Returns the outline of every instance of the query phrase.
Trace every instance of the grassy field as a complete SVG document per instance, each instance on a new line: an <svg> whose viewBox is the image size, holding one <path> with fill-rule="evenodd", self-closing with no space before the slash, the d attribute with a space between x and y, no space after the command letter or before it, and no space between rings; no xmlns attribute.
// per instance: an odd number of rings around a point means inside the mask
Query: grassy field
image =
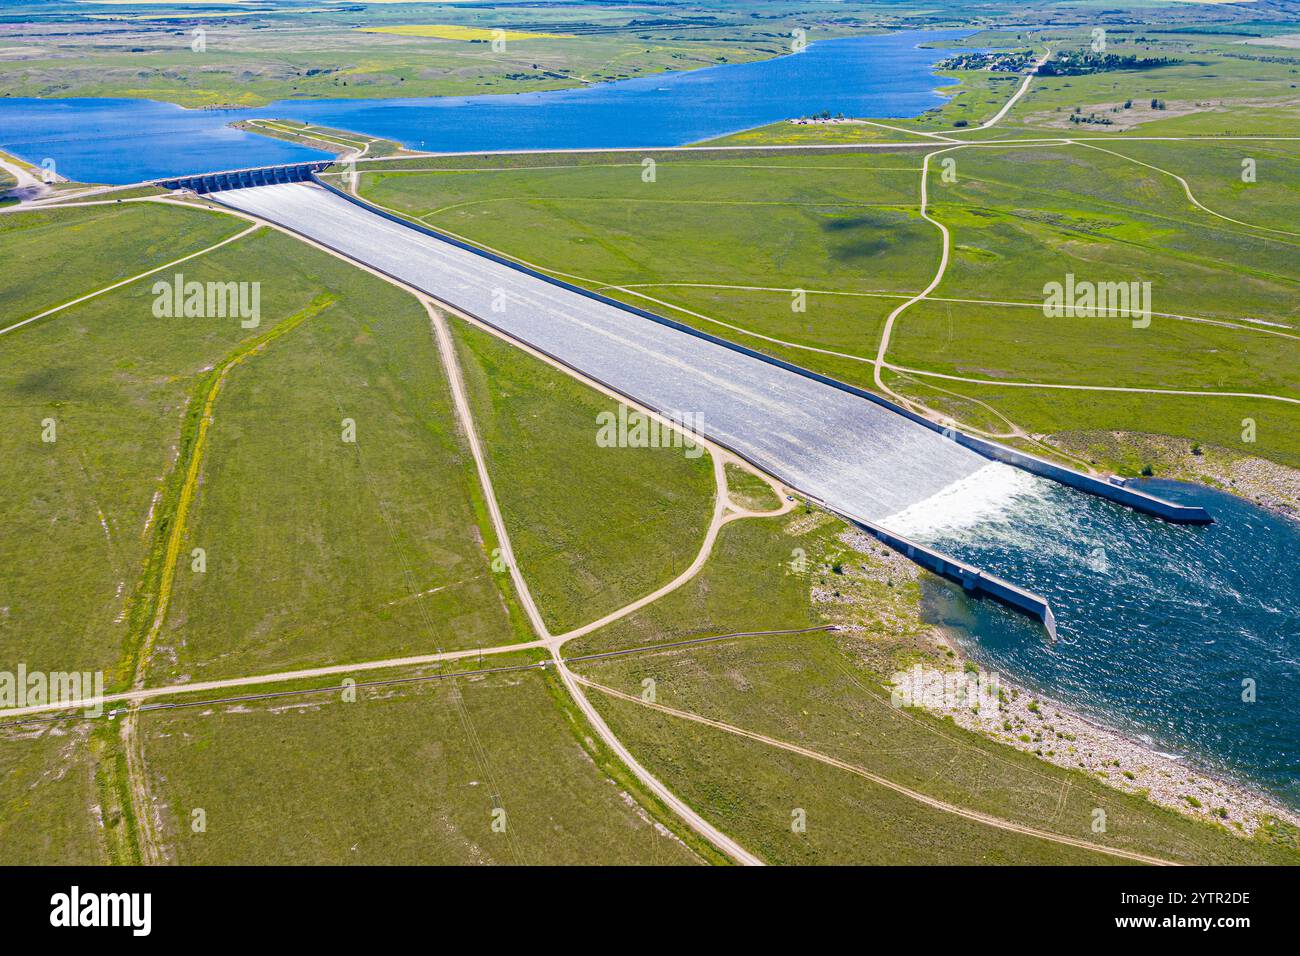
<svg viewBox="0 0 1300 956"><path fill-rule="evenodd" d="M657 702L817 750L941 800L1072 837L1191 862L1295 862L1294 852L1276 844L1247 840L1117 791L1083 773L1056 767L968 732L925 712L892 707L885 679L892 670L918 662L943 668L948 654L920 620L918 575L906 563L861 538L846 540L842 523L821 513L799 510L784 518L744 520L725 529L719 552L696 581L635 615L566 647L566 656L713 633L837 623L840 632L741 637L722 642L576 663L579 673L624 693L639 695L653 678ZM843 771L592 691L589 695L625 743L695 807L769 862L1071 862L1106 863L1110 858L995 831L928 808ZM1105 835L1091 833L1092 811L1104 807L1109 821ZM794 833L790 827L793 808L807 810L807 833Z"/></svg>
<svg viewBox="0 0 1300 956"><path fill-rule="evenodd" d="M708 160L674 158L657 162L654 182L643 182L641 159L624 157L614 166L576 165L554 156L556 168L497 172L365 173L360 189L367 198L420 218L425 223L598 283L704 282L814 288L908 288L925 276L926 226L915 219L916 158L902 154L883 157L836 157L838 162L780 158Z"/></svg>
<svg viewBox="0 0 1300 956"><path fill-rule="evenodd" d="M0 564L7 569L0 584L0 633L7 670L21 660L31 669L106 670L110 684L126 675L116 671L127 637L127 610L147 549L146 524L156 516L153 498L172 460L191 386L216 359L250 334L236 320L164 320L153 316L152 277L121 288L5 335L1 343L6 359L0 375L0 458L12 465L0 471ZM165 259L233 232L239 225L199 211L131 205L96 211L9 215L3 219L13 233L67 247L70 258L53 268L72 276L81 262L89 275L67 290L75 293ZM13 260L13 285L6 284L6 300L24 316L55 304L66 294L41 285L33 257ZM208 255L222 257L210 276L257 275L256 259L239 257L239 242ZM135 236L114 219L119 213L141 228ZM189 275L199 274L204 256L183 265Z"/></svg>
<svg viewBox="0 0 1300 956"><path fill-rule="evenodd" d="M601 770L576 736L573 715L560 702L563 692L552 676L531 671L358 691L354 703L333 694L296 699L158 712L141 717L152 790L165 824L162 842L176 862L206 864L684 864L698 861L679 839L658 829L624 789ZM205 831L193 830L194 810L204 810ZM504 811L504 832L493 831L495 811Z"/></svg>
<svg viewBox="0 0 1300 956"><path fill-rule="evenodd" d="M6 264L0 283L0 328L114 283L162 265L213 244L247 227L233 218L154 204L124 203L120 205L24 212L0 217L0 256Z"/></svg>
<svg viewBox="0 0 1300 956"><path fill-rule="evenodd" d="M526 640L521 620L509 617L507 576L491 573L491 527L480 523L480 491L455 427L451 401L425 310L404 291L279 234L246 253L261 257L264 290L272 308L287 310L324 293L332 298L329 306L231 372L217 403L175 577L172 603L151 679L162 684L181 677L205 679ZM194 574L190 554L200 546L206 553L206 570ZM354 441L344 441L345 419L355 423Z"/></svg>
<svg viewBox="0 0 1300 956"><path fill-rule="evenodd" d="M51 723L0 732L0 864L7 865L92 865L101 862L93 763L90 758L88 725L74 721Z"/></svg>
<svg viewBox="0 0 1300 956"><path fill-rule="evenodd" d="M566 657L736 632L813 627L825 623L812 607L808 571L798 571L801 558L811 566L835 548L832 531L841 526L820 511L805 512L802 508L785 517L768 519L742 519L723 527L703 571L680 588L624 618L565 645Z"/></svg>
<svg viewBox="0 0 1300 956"><path fill-rule="evenodd" d="M682 448L598 447L598 415L617 412L618 403L535 358L462 321L452 323L472 411L516 557L547 624L556 634L600 617L659 587L686 568L697 554L712 513L715 487L710 456L698 447L693 458Z"/></svg>
<svg viewBox="0 0 1300 956"><path fill-rule="evenodd" d="M710 728L681 720L591 691L596 705L615 732L635 749L643 763L701 813L770 865L1094 865L1111 862L1101 855L1006 833L922 806L873 783L816 762ZM802 815L806 831L793 832L794 814Z"/></svg>
<svg viewBox="0 0 1300 956"><path fill-rule="evenodd" d="M756 511L773 510L781 506L781 501L767 482L748 470L729 462L724 466L728 490L728 496L731 502L743 508Z"/></svg>
<svg viewBox="0 0 1300 956"><path fill-rule="evenodd" d="M989 382L896 381L901 390L976 426L1004 430L1006 423L973 401L983 401L1031 432L1094 428L1135 429L1238 446L1244 417L1271 424L1251 452L1290 464L1300 461L1292 404L1268 399L1117 397L1087 391L1023 392L1002 389L990 400L998 380L1255 393L1295 397L1296 243L1278 216L1299 187L1291 144L1127 143L1110 153L1080 145L960 149L936 158L931 166L930 212L952 231L952 257L934 300L911 307L895 325L888 359L905 367ZM938 261L939 234L915 215L919 154L900 150L870 154L747 156L743 162L711 154L659 161L654 184L639 180L635 163L531 157L517 169L493 165L424 172L373 172L363 176L363 195L428 223L705 330L867 388L885 315L930 280ZM1046 285L1071 276L1093 282L1151 281L1152 324L1139 330L1126 318L1045 318L1042 309ZM1176 180L1161 169L1187 175L1196 197L1232 223L1193 206ZM1244 153L1256 153L1256 183L1240 181ZM944 158L954 159L955 182L944 179ZM427 160L402 164L412 169L442 164Z"/></svg>
<svg viewBox="0 0 1300 956"><path fill-rule="evenodd" d="M862 864L1112 864L1120 861L1094 851L1065 847L1035 837L1010 834L932 808L837 768L592 691L594 702L612 727L652 770L709 818L771 863ZM686 692L673 672L660 666L655 672L663 703L778 736L804 723L807 715L837 711L839 746L829 746L835 732L815 742L836 757L931 796L946 794L1017 822L1029 822L1066 836L1089 840L1092 811L1099 806L1107 812L1108 830L1098 841L1142 852L1158 852L1193 863L1295 863L1294 854L1276 847L1249 843L1231 834L1154 807L1137 798L1111 793L1082 774L1046 770L979 750L980 743L933 724L910 740L897 729L908 718L895 714L888 725L865 724L866 706L862 697L848 705L800 695L827 693L816 679L783 691L777 682L810 667L786 656L779 674L770 657L744 659L738 653ZM807 832L792 831L792 813L805 810ZM618 689L639 694L643 669ZM782 738L810 747L806 734L786 733ZM741 708L734 699L760 699L758 708ZM909 745L922 748L899 759L893 754ZM775 701L786 702L784 715Z"/></svg>

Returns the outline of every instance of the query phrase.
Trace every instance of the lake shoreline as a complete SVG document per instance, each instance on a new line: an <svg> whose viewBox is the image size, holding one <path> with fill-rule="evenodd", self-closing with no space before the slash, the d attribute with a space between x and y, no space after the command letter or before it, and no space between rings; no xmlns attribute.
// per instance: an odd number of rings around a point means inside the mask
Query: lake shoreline
<svg viewBox="0 0 1300 956"><path fill-rule="evenodd" d="M668 147L689 144L823 110L861 117L912 117L943 104L949 98L938 91L952 85L933 68L951 50L925 46L939 40L958 40L972 34L967 30L909 30L816 40L799 53L547 91L382 99L285 99L260 107L186 109L163 101L123 98L0 98L0 144L22 156L51 157L71 179L118 185L200 172L326 159L330 154L228 127L234 121L276 118L343 130L355 130L423 152L469 153L490 151ZM71 139L63 133L71 122L95 134Z"/></svg>

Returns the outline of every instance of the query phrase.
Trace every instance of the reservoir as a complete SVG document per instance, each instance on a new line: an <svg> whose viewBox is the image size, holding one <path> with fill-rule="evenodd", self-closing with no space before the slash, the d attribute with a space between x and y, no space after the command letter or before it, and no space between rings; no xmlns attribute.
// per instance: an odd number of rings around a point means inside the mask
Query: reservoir
<svg viewBox="0 0 1300 956"><path fill-rule="evenodd" d="M284 100L257 109L193 110L145 99L0 99L0 147L36 165L50 157L59 173L77 181L118 184L168 176L326 158L314 149L230 128L228 123L255 118L298 120L396 140L416 149L461 152L496 150L677 146L824 110L851 116L912 117L943 103L933 66L953 51L921 48L923 42L958 38L969 31L913 31L813 42L803 52L751 63L727 65L547 92L376 100Z"/></svg>

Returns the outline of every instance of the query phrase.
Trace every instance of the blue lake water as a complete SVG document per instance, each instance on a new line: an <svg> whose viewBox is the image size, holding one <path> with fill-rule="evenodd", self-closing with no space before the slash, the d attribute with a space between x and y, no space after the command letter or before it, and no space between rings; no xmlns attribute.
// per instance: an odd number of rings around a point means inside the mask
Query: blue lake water
<svg viewBox="0 0 1300 956"><path fill-rule="evenodd" d="M59 173L79 181L119 184L172 175L323 158L319 151L229 128L232 121L254 118L284 118L364 132L427 150L454 151L680 145L826 109L851 116L912 117L943 102L932 66L953 51L919 48L921 42L961 37L970 31L912 31L883 35L818 41L801 52L759 62L727 65L549 92L382 100L283 100L258 109L188 110L168 103L127 99L0 99L0 147L36 164L52 157Z"/></svg>
<svg viewBox="0 0 1300 956"><path fill-rule="evenodd" d="M1052 602L1059 622L1058 641L1050 642L1037 624L989 601L971 601L959 589L937 586L928 593L929 610L985 668L1024 684L1126 733L1224 776L1256 784L1293 807L1300 807L1300 719L1300 524L1217 490L1159 480L1140 483L1144 490L1176 502L1203 505L1217 521L1206 527L1172 525L1046 481L1039 480L1002 515L927 535L928 542L1042 594ZM1257 701L1243 702L1243 679L1255 681Z"/></svg>

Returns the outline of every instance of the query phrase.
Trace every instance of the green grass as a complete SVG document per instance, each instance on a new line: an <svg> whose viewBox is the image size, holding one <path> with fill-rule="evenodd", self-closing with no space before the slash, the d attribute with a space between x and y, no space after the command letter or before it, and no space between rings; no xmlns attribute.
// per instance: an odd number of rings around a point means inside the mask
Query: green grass
<svg viewBox="0 0 1300 956"><path fill-rule="evenodd" d="M989 403L1034 435L1064 432L1115 431L1158 433L1215 445L1300 468L1300 408L1292 404L1256 399L1174 396L1079 391L1073 392L976 384L943 382L943 387L971 399ZM980 421L964 400L933 393L927 385L901 379L890 373L885 382L905 394L915 395L933 407L970 421ZM1246 418L1255 422L1255 442L1243 441ZM1122 460L1099 460L1100 465L1126 472Z"/></svg>
<svg viewBox="0 0 1300 956"><path fill-rule="evenodd" d="M273 277L264 290L262 328L245 331L237 319L160 319L153 315L152 278L130 284L4 336L5 361L0 377L0 457L14 466L0 471L0 564L6 568L0 602L6 609L0 624L5 656L12 666L21 660L32 670L105 670L109 686L129 675L118 670L128 638L128 608L147 553L147 522L157 517L154 500L172 463L191 389L222 356L306 304L314 295L305 284L278 287ZM290 240L258 234L183 265L189 279L265 279L274 275L274 257ZM100 234L77 219L75 241L83 250L94 246L103 268L131 272L132 243L118 244L118 224ZM188 244L187 226L207 231L216 218L197 211L161 209L162 223L173 231L172 248ZM152 207L113 207L144 227ZM56 442L42 442L43 423L53 418Z"/></svg>
<svg viewBox="0 0 1300 956"><path fill-rule="evenodd" d="M749 510L760 511L773 510L780 507L781 501L768 483L754 473L728 462L725 466L725 474L728 487L728 496L731 502Z"/></svg>
<svg viewBox="0 0 1300 956"><path fill-rule="evenodd" d="M478 172L366 173L361 184L362 194L380 204L422 218L425 223L594 283L706 282L799 288L906 289L925 279L927 226L915 217L917 158L903 153L882 156L838 156L833 164L798 158L660 161L652 183L643 182L640 161L612 166L564 165L560 168Z"/></svg>
<svg viewBox="0 0 1300 956"><path fill-rule="evenodd" d="M642 183L635 162L533 156L517 169L498 159L479 167L433 170L442 160L421 161L426 172L366 174L365 195L457 234L726 338L867 388L885 315L932 277L938 254L938 232L909 214L898 222L919 188L914 151L882 154L792 155L738 159L707 154L681 166L670 157L659 162L655 183ZM1083 146L955 150L956 182L944 182L937 160L930 183L931 212L952 230L952 258L936 298L1001 300L1022 306L935 301L909 308L895 325L889 360L912 368L984 379L1294 394L1295 342L1254 328L1230 328L1155 316L1149 329L1134 329L1127 319L1047 319L1041 313L1045 285L1072 273L1082 281L1151 280L1152 310L1247 325L1246 318L1296 328L1297 239L1216 219L1188 202L1179 184L1168 175ZM1294 463L1290 407L1268 400L1107 398L1092 392L1014 393L1003 388L992 405L1035 432L1141 419L1140 431L1196 437L1198 409L1205 407L1221 444L1240 431L1243 416L1273 423L1255 451ZM1189 176L1203 202L1245 222L1287 230L1275 210L1287 208L1300 186L1288 144L1119 143L1118 152ZM1006 425L963 398L994 387L937 381L904 388L978 427ZM751 206L782 199L807 203L887 202L888 207ZM1258 184L1240 183L1240 157L1245 150L1257 153ZM795 307L797 289L809 290L801 311Z"/></svg>
<svg viewBox="0 0 1300 956"><path fill-rule="evenodd" d="M854 671L852 652L819 635L808 638L743 638L727 644L580 665L589 677L627 693L640 694L644 677L654 678L658 702L817 750L939 799L1067 836L1194 863L1296 862L1294 853L1257 841L1249 841L1113 790L1081 773L1052 767L925 715L895 710L882 690ZM775 863L1067 863L1105 864L1117 861L1095 852L1061 847L1036 837L1012 835L938 811L836 768L591 691L592 698L615 731L671 788L739 841ZM807 809L808 833L790 831L792 808ZM1092 834L1093 809L1106 810L1107 833Z"/></svg>
<svg viewBox="0 0 1300 956"><path fill-rule="evenodd" d="M811 562L829 545L829 518L821 512L805 513L802 508L784 517L765 519L743 519L724 525L703 570L683 586L628 616L565 645L565 657L742 631L804 628L823 624L811 605L808 576L795 570L801 557Z"/></svg>
<svg viewBox="0 0 1300 956"><path fill-rule="evenodd" d="M500 588L508 588L506 575L494 575L490 565L490 529L479 524L477 480L455 427L451 400L426 313L414 297L293 240L279 238L267 257L280 293L326 292L334 304L232 371L215 406L197 495L187 527L171 607L152 680L205 679L527 640L523 619L512 620ZM206 551L206 571L192 572L190 554L195 547ZM343 419L355 421L355 442L343 441Z"/></svg>
<svg viewBox="0 0 1300 956"><path fill-rule="evenodd" d="M6 728L0 736L0 865L94 865L101 862L99 828L93 807L97 804L93 764L90 758L87 724L71 721L40 724L22 728Z"/></svg>
<svg viewBox="0 0 1300 956"><path fill-rule="evenodd" d="M148 713L140 718L154 795L165 820L164 843L178 862L198 864L682 864L696 860L677 838L659 833L621 787L603 774L577 739L569 714L555 703L560 690L551 676L534 671L359 691L353 703L334 695ZM505 833L491 830L495 808L505 809ZM207 830L193 832L193 810L203 809Z"/></svg>
<svg viewBox="0 0 1300 956"><path fill-rule="evenodd" d="M1211 141L1191 143L1131 142L1103 143L1106 148L1145 163L1159 167L1187 179L1197 199L1207 207L1223 215L1249 223L1296 232L1300 231L1280 210L1295 209L1300 202L1300 142L1248 142L1218 143ZM1254 159L1255 182L1243 181L1243 160Z"/></svg>
<svg viewBox="0 0 1300 956"><path fill-rule="evenodd" d="M876 784L812 760L590 691L596 706L613 730L635 749L644 764L704 816L770 865L1087 865L1113 862L1100 855L1004 832L920 805ZM795 812L803 810L807 831L792 832Z"/></svg>
<svg viewBox="0 0 1300 956"><path fill-rule="evenodd" d="M602 616L657 588L685 569L697 554L713 509L714 482L710 457L697 447L694 459L682 448L598 447L598 414L618 410L618 403L518 349L456 319L452 322L473 415L488 459L488 468L520 568L550 628L558 633Z"/></svg>
<svg viewBox="0 0 1300 956"><path fill-rule="evenodd" d="M209 246L246 228L247 224L231 217L152 204L134 203L127 204L26 212L0 217L0 257L6 264L0 280L0 328ZM5 348L12 347L6 336Z"/></svg>

